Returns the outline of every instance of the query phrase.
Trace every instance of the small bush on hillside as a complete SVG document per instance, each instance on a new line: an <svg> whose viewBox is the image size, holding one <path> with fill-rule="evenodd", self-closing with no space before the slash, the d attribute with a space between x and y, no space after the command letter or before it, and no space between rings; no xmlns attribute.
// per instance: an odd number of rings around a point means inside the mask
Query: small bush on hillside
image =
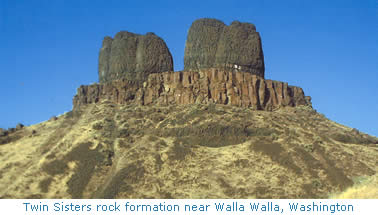
<svg viewBox="0 0 378 215"><path fill-rule="evenodd" d="M170 151L170 159L173 160L184 160L187 156L192 155L193 152L192 151L189 145L185 144L184 144L181 142L175 141Z"/></svg>
<svg viewBox="0 0 378 215"><path fill-rule="evenodd" d="M123 128L119 130L118 133L118 137L121 138L125 138L130 136L130 132L127 130L129 129Z"/></svg>
<svg viewBox="0 0 378 215"><path fill-rule="evenodd" d="M103 126L101 122L97 122L93 124L92 128L95 130L100 130L104 127Z"/></svg>
<svg viewBox="0 0 378 215"><path fill-rule="evenodd" d="M351 136L345 134L337 133L333 133L335 134L331 134L331 138L337 141L345 143L354 143L355 141L355 139Z"/></svg>

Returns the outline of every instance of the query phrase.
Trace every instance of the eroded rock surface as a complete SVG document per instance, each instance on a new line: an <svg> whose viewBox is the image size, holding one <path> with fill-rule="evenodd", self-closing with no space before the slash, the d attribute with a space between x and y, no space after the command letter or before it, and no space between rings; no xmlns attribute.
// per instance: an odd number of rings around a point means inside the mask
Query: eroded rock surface
<svg viewBox="0 0 378 215"><path fill-rule="evenodd" d="M98 68L100 83L103 83L115 80L126 80L138 82L142 82L147 78L148 74L169 71L173 71L173 62L171 54L167 46L164 41L153 33L148 33L145 35L141 35L125 31L121 31L115 35L114 39L107 37L104 38L102 47L100 51Z"/></svg>
<svg viewBox="0 0 378 215"><path fill-rule="evenodd" d="M251 73L260 77L264 77L264 73L265 69L264 64L264 59L260 35L256 31L256 27L250 23L242 23L238 21L231 22L231 25L227 26L220 20L204 18L194 21L188 33L185 50L184 63L185 70L196 70L206 68L220 68Z"/></svg>
<svg viewBox="0 0 378 215"><path fill-rule="evenodd" d="M86 104L99 102L103 100L108 100L120 104L124 104L133 103L145 105L155 104L162 105L177 104L212 103L255 108L261 110L271 110L285 106L290 106L311 105L309 98L306 98L302 89L294 86L290 86L286 83L277 81L267 80L250 73L230 71L212 68L195 71L169 72L150 74L147 80L142 86L131 81L124 80L86 86L81 86L73 100L75 110Z"/></svg>

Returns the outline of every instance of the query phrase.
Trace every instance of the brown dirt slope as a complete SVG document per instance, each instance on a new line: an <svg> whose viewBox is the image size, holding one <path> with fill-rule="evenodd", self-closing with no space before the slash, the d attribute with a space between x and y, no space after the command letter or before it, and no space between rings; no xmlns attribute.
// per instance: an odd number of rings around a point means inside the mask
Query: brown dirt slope
<svg viewBox="0 0 378 215"><path fill-rule="evenodd" d="M220 105L192 105L160 106L118 105L106 102L88 105L79 112L70 112L51 120L23 128L0 138L0 197L5 198L327 198L334 194L360 187L359 181L366 180L375 183L378 170L378 139L329 120L309 107L283 108L270 112ZM373 191L368 198L378 198Z"/></svg>

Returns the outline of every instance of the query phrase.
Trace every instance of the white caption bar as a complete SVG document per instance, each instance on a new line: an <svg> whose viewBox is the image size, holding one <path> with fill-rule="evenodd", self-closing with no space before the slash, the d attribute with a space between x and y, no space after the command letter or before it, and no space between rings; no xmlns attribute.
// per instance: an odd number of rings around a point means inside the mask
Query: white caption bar
<svg viewBox="0 0 378 215"><path fill-rule="evenodd" d="M246 200L210 199L192 200L188 199L174 200L165 199L143 200L134 199L108 200L99 200L41 199L36 200L22 199L14 200L8 199L0 200L0 214L25 215L31 215L35 214L42 215L111 215L129 215L140 215L144 214L155 215L185 214L186 215L210 215L214 214L221 215L258 215L262 214L267 215L274 215L278 214L287 215L320 215L376 215L378 210L378 199L364 200L330 200L326 199L320 200L316 199L312 200L290 200L286 199L282 200Z"/></svg>

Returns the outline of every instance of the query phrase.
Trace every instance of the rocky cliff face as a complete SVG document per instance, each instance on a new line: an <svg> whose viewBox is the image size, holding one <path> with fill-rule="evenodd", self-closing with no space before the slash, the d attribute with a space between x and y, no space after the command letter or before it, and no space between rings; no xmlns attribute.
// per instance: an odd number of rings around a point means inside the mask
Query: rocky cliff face
<svg viewBox="0 0 378 215"><path fill-rule="evenodd" d="M234 21L230 26L226 26L222 21L205 18L194 21L188 33L185 50L184 63L185 70L196 70L204 68L220 68L245 72L247 72L264 78L264 59L260 35L256 32L256 28L253 24Z"/></svg>
<svg viewBox="0 0 378 215"><path fill-rule="evenodd" d="M81 86L73 100L75 110L86 104L95 103L105 100L109 100L115 103L122 104L134 103L144 105L156 104L160 105L179 104L191 104L198 103L203 104L212 103L247 107L251 107L260 110L270 110L281 107L290 106L311 105L309 97L305 97L303 90L298 87L290 86L286 83L277 81L267 80L252 74L243 72L235 72L217 69L205 69L196 71L169 72L150 74L147 80L142 86L132 81L123 80L87 86Z"/></svg>
<svg viewBox="0 0 378 215"><path fill-rule="evenodd" d="M148 33L145 35L136 34L125 31L120 31L113 39L109 37L105 37L103 41L103 45L100 51L99 60L99 80L101 84L109 81L125 79L139 82L143 82L147 78L148 74L169 71L173 71L173 62L171 54L164 41L159 37L152 33Z"/></svg>
<svg viewBox="0 0 378 215"><path fill-rule="evenodd" d="M280 107L306 105L311 106L310 97L305 97L303 90L298 87L290 86L286 83L264 79L264 60L260 36L253 24L234 21L228 26L219 20L205 18L194 21L188 33L185 50L184 65L184 71L178 72L173 72L173 66L172 57L164 41L154 34L139 35L125 31L118 32L114 38L105 37L99 58L99 74L100 84L80 87L73 101L75 110L86 104L97 103L104 100L108 100L115 103L122 104L134 103L144 105L155 104L159 105L182 104L206 104L210 103L248 107L260 110L272 110Z"/></svg>

